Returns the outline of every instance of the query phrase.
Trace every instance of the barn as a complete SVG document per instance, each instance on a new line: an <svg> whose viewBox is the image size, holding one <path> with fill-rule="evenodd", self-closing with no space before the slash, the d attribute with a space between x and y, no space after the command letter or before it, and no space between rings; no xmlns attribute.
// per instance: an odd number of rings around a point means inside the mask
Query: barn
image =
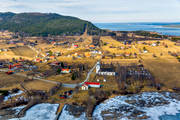
<svg viewBox="0 0 180 120"><path fill-rule="evenodd" d="M71 70L69 69L62 69L61 72L62 73L66 74L71 72Z"/></svg>
<svg viewBox="0 0 180 120"><path fill-rule="evenodd" d="M100 88L101 86L101 84L96 82L85 82L84 86L85 85L89 86L87 87L96 88Z"/></svg>

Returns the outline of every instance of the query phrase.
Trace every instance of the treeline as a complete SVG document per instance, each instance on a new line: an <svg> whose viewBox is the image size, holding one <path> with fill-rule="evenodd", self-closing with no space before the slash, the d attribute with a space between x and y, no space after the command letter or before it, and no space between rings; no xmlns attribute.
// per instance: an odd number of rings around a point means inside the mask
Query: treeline
<svg viewBox="0 0 180 120"><path fill-rule="evenodd" d="M180 39L180 37L172 37L171 40L175 42L179 41Z"/></svg>
<svg viewBox="0 0 180 120"><path fill-rule="evenodd" d="M153 33L145 31L135 31L133 32L137 35L149 37L157 38L161 38L165 37L165 36Z"/></svg>

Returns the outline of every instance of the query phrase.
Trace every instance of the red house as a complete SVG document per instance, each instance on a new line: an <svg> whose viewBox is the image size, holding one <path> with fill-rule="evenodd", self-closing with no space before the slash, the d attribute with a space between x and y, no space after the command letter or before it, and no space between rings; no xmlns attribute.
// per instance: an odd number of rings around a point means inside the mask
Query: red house
<svg viewBox="0 0 180 120"><path fill-rule="evenodd" d="M71 69L61 69L61 73L62 73L66 74L71 72Z"/></svg>
<svg viewBox="0 0 180 120"><path fill-rule="evenodd" d="M96 88L100 88L101 86L101 84L96 82L85 82L85 86L86 85L89 87Z"/></svg>
<svg viewBox="0 0 180 120"><path fill-rule="evenodd" d="M74 48L78 48L78 45L74 45Z"/></svg>

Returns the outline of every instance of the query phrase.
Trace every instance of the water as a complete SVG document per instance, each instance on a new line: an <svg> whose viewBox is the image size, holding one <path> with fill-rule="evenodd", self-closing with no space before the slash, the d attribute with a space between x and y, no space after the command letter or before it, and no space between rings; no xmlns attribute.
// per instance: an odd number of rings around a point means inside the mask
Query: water
<svg viewBox="0 0 180 120"><path fill-rule="evenodd" d="M175 114L177 115L164 115L159 117L160 120L180 120L180 113ZM180 112L180 111L179 110L179 112Z"/></svg>
<svg viewBox="0 0 180 120"><path fill-rule="evenodd" d="M180 25L180 23L95 23L96 26L103 29L107 29L115 31L139 31L137 30L150 31L157 32L164 35L167 35L180 36L180 28L166 27L163 25Z"/></svg>

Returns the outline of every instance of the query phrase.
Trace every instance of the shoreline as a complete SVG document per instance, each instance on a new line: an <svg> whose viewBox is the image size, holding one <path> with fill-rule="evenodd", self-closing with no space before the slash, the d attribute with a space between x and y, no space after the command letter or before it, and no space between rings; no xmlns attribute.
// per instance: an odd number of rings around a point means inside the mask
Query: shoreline
<svg viewBox="0 0 180 120"><path fill-rule="evenodd" d="M180 25L162 25L162 27L169 28L180 28Z"/></svg>
<svg viewBox="0 0 180 120"><path fill-rule="evenodd" d="M149 92L145 91L143 92L132 94L122 95L118 94L116 95L114 94L112 95L107 99L102 102L98 105L95 106L95 108L92 113L92 117L97 117L93 115L97 114L96 113L97 109L99 109L99 106L103 105L108 103L108 101L115 100L116 103L117 101L119 105L122 104L123 107L123 104L124 106L123 102L121 104L121 100L123 97L123 99L123 101L125 97L126 100L125 101L126 102L131 106L132 102L134 103L132 104L137 104L138 106L142 104L141 103L144 97L142 96L146 95L144 96L149 96L149 93L151 97L151 94L154 95L153 99L157 99L157 100L154 104L153 102L153 106L150 105L148 101L146 104L145 104L148 109L147 105L148 106L151 108L158 107L166 107L167 105L172 105L170 104L172 99L170 98L175 98L176 100L180 102L180 97L179 99L180 94L179 92L162 91L151 91ZM63 108L61 112L62 114L62 117L66 117L67 114L67 117L71 117L76 118L77 116L72 115L74 114L68 114L72 112L73 111L62 111L64 110ZM55 105L57 104L45 103L47 102L38 104L31 106L33 107L44 104L48 104ZM84 115L88 114L85 112L81 112L83 113L78 116L81 117L88 117ZM145 117L147 117L147 115L142 112L141 112L141 108L140 110L138 114L140 114L140 113ZM108 114L108 109L106 106L107 111L102 113L104 118L105 116L103 115L107 114ZM165 101L167 101L163 96L169 97L166 99L170 100L170 102L169 104ZM157 102L159 100L163 100L164 102L164 104L159 104L161 103ZM123 109L127 112L131 112L127 110L126 109L127 105L126 107L125 105ZM56 118L57 120L60 116L61 118L61 113L60 115L57 115L56 113ZM137 96L141 96L142 100L141 99L137 99L136 101L136 99ZM162 95L162 97L157 97L157 95ZM128 99L129 96L130 98L131 96L132 100L129 100ZM135 98L136 102L133 100ZM12 118L13 120L17 118ZM24 118L26 117L28 116L24 116ZM67 105L71 106L70 104ZM0 116L1 117L3 118L3 116ZM108 108L111 109L111 108L112 107ZM11 108L9 109L14 109L12 108ZM28 108L27 112L29 110ZM142 111L144 110L142 108ZM161 114L161 113L162 112L158 113ZM161 115L164 116L164 114ZM134 111L136 111L138 112L137 110ZM134 113L132 114L134 114L137 115ZM177 96L175 95L179 95ZM119 98L120 98L121 98L120 100ZM142 105L144 105L143 103ZM66 112L66 116L65 114ZM57 109L58 111L58 108Z"/></svg>

